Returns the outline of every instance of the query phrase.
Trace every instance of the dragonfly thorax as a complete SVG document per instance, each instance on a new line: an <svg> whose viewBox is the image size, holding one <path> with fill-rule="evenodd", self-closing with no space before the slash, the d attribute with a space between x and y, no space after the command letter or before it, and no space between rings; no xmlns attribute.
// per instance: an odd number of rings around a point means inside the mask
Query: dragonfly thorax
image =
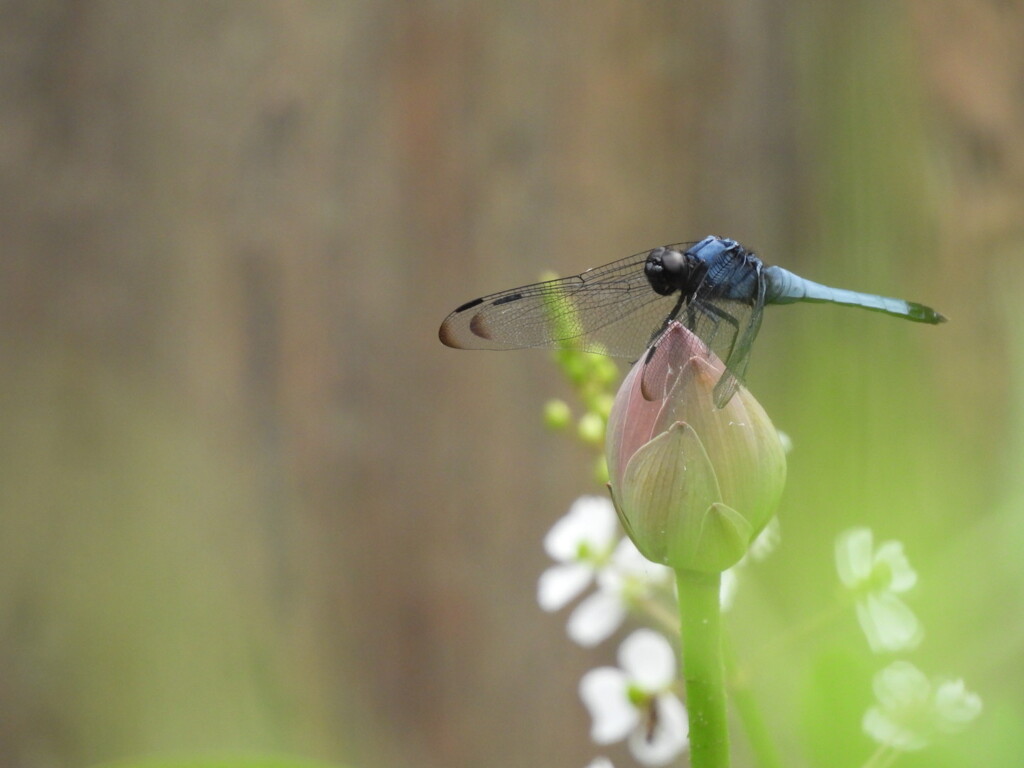
<svg viewBox="0 0 1024 768"><path fill-rule="evenodd" d="M685 253L670 247L662 246L649 251L644 267L644 273L652 289L660 295L669 295L680 289L689 294L698 285L707 269L706 263L689 251Z"/></svg>

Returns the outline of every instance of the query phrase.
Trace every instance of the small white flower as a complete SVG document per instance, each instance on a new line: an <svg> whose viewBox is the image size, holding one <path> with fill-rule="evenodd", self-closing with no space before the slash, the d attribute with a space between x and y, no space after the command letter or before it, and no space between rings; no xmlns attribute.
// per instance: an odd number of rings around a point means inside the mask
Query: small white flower
<svg viewBox="0 0 1024 768"><path fill-rule="evenodd" d="M658 586L672 584L673 572L669 568L655 564L645 558L629 539L624 538L618 544L605 566L596 573L597 590L580 602L569 617L567 631L572 640L585 647L592 647L608 638L620 627L627 615L630 605L649 596Z"/></svg>
<svg viewBox="0 0 1024 768"><path fill-rule="evenodd" d="M591 761L586 768L614 768L612 763L607 757L600 756Z"/></svg>
<svg viewBox="0 0 1024 768"><path fill-rule="evenodd" d="M979 715L982 707L980 697L966 690L961 680L933 683L913 665L904 661L897 661L880 671L874 678L873 687L878 702L865 713L862 725L865 732L876 741L902 751L914 751L926 747L937 733L957 733Z"/></svg>
<svg viewBox="0 0 1024 768"><path fill-rule="evenodd" d="M583 496L575 501L566 515L556 522L544 539L544 546L549 556L558 563L543 572L538 585L538 601L542 609L549 612L559 610L584 591L590 584L595 574L607 561L612 551L618 532L617 516L610 500L600 496Z"/></svg>
<svg viewBox="0 0 1024 768"><path fill-rule="evenodd" d="M591 734L596 743L604 745L628 738L629 748L638 761L646 765L659 766L669 763L688 746L688 723L685 707L671 690L676 674L675 655L667 639L650 629L640 629L629 635L620 647L618 655L620 668L600 667L585 674L580 683L580 695L593 720Z"/></svg>
<svg viewBox="0 0 1024 768"><path fill-rule="evenodd" d="M845 531L837 537L835 550L837 570L842 583L857 596L856 608L858 619L872 650L877 653L912 649L918 645L923 635L923 631L915 615L897 595L910 589L916 582L917 576L903 552L902 543L895 541L885 541L875 551L871 529L856 528Z"/></svg>

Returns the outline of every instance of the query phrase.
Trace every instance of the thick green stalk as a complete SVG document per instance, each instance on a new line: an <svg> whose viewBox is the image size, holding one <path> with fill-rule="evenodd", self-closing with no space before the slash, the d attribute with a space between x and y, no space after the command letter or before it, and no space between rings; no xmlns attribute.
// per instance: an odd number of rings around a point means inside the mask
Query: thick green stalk
<svg viewBox="0 0 1024 768"><path fill-rule="evenodd" d="M720 575L678 570L676 574L679 597L683 667L689 723L692 768L726 768L730 765L725 683L722 650L720 602Z"/></svg>

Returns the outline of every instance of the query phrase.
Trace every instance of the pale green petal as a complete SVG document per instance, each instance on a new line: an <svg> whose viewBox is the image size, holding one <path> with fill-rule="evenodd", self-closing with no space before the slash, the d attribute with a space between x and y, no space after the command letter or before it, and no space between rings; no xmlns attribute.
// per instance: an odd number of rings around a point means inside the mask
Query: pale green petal
<svg viewBox="0 0 1024 768"><path fill-rule="evenodd" d="M680 560L686 561L688 569L705 572L720 572L736 564L745 554L753 534L752 526L743 515L722 503L711 504L702 518L699 535L688 537L686 548L680 553Z"/></svg>
<svg viewBox="0 0 1024 768"><path fill-rule="evenodd" d="M966 690L962 680L947 681L939 685L935 694L935 701L936 727L946 733L956 732L964 728L981 713L982 703L979 696Z"/></svg>
<svg viewBox="0 0 1024 768"><path fill-rule="evenodd" d="M917 647L923 637L923 630L916 616L906 604L893 593L886 592L875 594L870 594L857 603L857 612L859 621L873 651L877 653L905 651Z"/></svg>
<svg viewBox="0 0 1024 768"><path fill-rule="evenodd" d="M924 708L931 694L931 684L927 677L914 665L905 661L896 661L877 673L873 681L873 688L876 698L887 711L903 711Z"/></svg>
<svg viewBox="0 0 1024 768"><path fill-rule="evenodd" d="M668 559L675 547L674 542L686 537L693 525L693 511L706 509L720 498L714 470L709 461L700 440L692 428L684 424L676 424L639 449L628 462L624 476L622 494L616 493L616 500L637 548L652 561L678 567Z"/></svg>
<svg viewBox="0 0 1024 768"><path fill-rule="evenodd" d="M887 588L898 593L907 591L916 584L917 576L904 553L902 543L897 541L885 541L878 549L874 558L876 563L883 563L887 566L890 573L890 582Z"/></svg>
<svg viewBox="0 0 1024 768"><path fill-rule="evenodd" d="M872 551L872 531L867 528L853 528L843 532L837 537L835 545L835 553L836 565L840 580L846 588L855 589L864 581L870 577L873 562Z"/></svg>
<svg viewBox="0 0 1024 768"><path fill-rule="evenodd" d="M879 707L871 707L865 714L862 723L862 727L865 733L879 743L888 745L902 751L914 751L922 749L927 746L929 742L925 736L908 728L896 721Z"/></svg>

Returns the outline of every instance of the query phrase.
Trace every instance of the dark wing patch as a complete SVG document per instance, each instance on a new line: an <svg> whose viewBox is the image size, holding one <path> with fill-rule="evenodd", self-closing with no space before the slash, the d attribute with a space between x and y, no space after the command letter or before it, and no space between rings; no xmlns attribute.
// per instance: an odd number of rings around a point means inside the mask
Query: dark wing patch
<svg viewBox="0 0 1024 768"><path fill-rule="evenodd" d="M513 293L513 294L501 297L493 301L491 305L496 306L508 303L519 300L523 298L522 294L518 293Z"/></svg>
<svg viewBox="0 0 1024 768"><path fill-rule="evenodd" d="M465 311L479 305L484 301L481 297L476 299L472 300L465 303L454 310L453 314L457 314Z"/></svg>
<svg viewBox="0 0 1024 768"><path fill-rule="evenodd" d="M478 313L473 315L470 321L469 326L470 331L478 338L490 341L492 339L492 335L487 326L486 316L482 313Z"/></svg>

